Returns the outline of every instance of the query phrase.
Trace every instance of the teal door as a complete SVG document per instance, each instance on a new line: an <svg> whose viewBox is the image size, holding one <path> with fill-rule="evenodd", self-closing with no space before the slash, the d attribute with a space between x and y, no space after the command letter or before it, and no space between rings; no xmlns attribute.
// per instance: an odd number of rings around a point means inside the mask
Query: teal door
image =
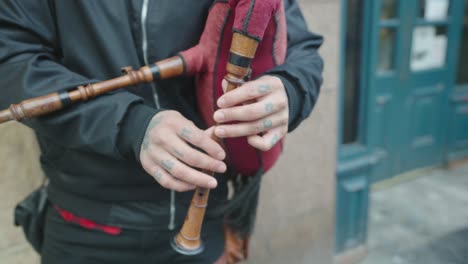
<svg viewBox="0 0 468 264"><path fill-rule="evenodd" d="M450 104L449 109L449 119L450 127L448 135L448 160L455 160L468 157L468 0L464 0L464 7L460 6L456 8L455 13L458 18L455 22L459 25L458 35L460 36L457 49L459 53L455 57L455 62L453 82L454 84L449 97Z"/></svg>
<svg viewBox="0 0 468 264"><path fill-rule="evenodd" d="M368 114L367 131L369 146L377 155L378 160L371 174L372 182L378 181L416 168L434 165L442 162L444 157L445 135L448 125L446 121L448 105L448 92L453 74L450 70L448 57L456 44L454 32L454 21L451 16L454 6L459 5L458 0L377 0L372 2L372 23L370 31L370 40L371 44L367 70L369 93L366 101Z"/></svg>
<svg viewBox="0 0 468 264"><path fill-rule="evenodd" d="M343 32L340 99L341 115L338 155L337 178L336 248L338 254L353 249L358 252L364 248L367 232L370 184L416 168L435 165L448 160L455 160L468 157L468 0L343 0Z"/></svg>

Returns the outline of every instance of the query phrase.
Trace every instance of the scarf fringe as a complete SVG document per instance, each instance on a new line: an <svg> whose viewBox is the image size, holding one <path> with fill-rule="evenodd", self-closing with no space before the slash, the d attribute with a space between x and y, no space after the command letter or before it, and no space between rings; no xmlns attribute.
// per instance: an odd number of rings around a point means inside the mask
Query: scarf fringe
<svg viewBox="0 0 468 264"><path fill-rule="evenodd" d="M216 210L216 214L225 216L225 224L244 239L248 238L253 232L255 224L260 192L261 183L263 176L263 171L259 170L254 176L245 176L237 175L228 180L233 183L234 191L234 196L227 203Z"/></svg>

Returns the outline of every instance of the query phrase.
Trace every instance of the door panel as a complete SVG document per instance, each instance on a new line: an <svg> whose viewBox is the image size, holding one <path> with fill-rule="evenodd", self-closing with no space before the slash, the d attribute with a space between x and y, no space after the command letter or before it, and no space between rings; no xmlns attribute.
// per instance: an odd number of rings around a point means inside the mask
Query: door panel
<svg viewBox="0 0 468 264"><path fill-rule="evenodd" d="M402 136L402 144L399 151L402 157L395 174L422 167L430 166L443 162L444 153L445 135L448 127L447 122L443 122L448 104L448 88L452 74L449 70L447 60L447 51L456 44L452 36L454 27L451 17L451 6L456 2L452 0L441 1L438 14L431 12L433 2L421 0L417 1L407 1L410 20L410 29L407 33L409 43L404 44L411 47L411 53L406 64L403 74L408 76L408 80L404 80L400 83L403 88L399 99L409 102L401 108L409 114L402 120L408 130Z"/></svg>
<svg viewBox="0 0 468 264"><path fill-rule="evenodd" d="M390 138L391 140L391 124L387 121L391 120L392 112L390 107L393 103L393 99L391 94L387 93L383 93L375 98L375 103L373 115L375 122L376 122L374 128L373 133L376 133L377 137L374 137L374 151L379 152L380 161L377 165L373 170L374 177L372 181L384 180L390 170L390 165L389 158L391 153L389 149L391 145Z"/></svg>
<svg viewBox="0 0 468 264"><path fill-rule="evenodd" d="M459 104L455 109L454 122L452 131L453 131L451 136L454 140L454 147L458 149L464 149L468 148L468 104Z"/></svg>
<svg viewBox="0 0 468 264"><path fill-rule="evenodd" d="M451 7L446 7L448 11L434 12L433 2L420 0L373 0L373 24L371 32L372 45L370 58L368 110L369 114L368 130L369 146L380 155L380 160L373 170L372 178L373 182L387 178L412 169L433 165L442 162L443 158L444 135L447 125L443 125L443 118L446 114L448 96L447 92L451 74L447 66L447 52L454 44L453 35L453 22L450 18ZM456 0L446 0L451 5Z"/></svg>
<svg viewBox="0 0 468 264"><path fill-rule="evenodd" d="M337 204L337 215L336 232L337 236L336 245L336 249L338 252L342 252L348 249L354 248L364 243L367 235L368 203L369 188L368 173L368 168L364 168L353 172L354 175L349 177L339 179L337 186L337 195L338 201L347 201Z"/></svg>
<svg viewBox="0 0 468 264"><path fill-rule="evenodd" d="M450 109L449 113L450 127L450 132L448 136L449 151L448 159L451 160L468 157L468 58L468 0L461 0L464 4L464 8L457 8L458 17L457 22L460 26L458 33L460 37L458 42L457 53L454 71L457 73L454 79L455 86L452 90L450 96Z"/></svg>
<svg viewBox="0 0 468 264"><path fill-rule="evenodd" d="M401 172L415 168L429 166L436 163L442 159L442 143L441 132L446 126L441 125L441 113L442 103L440 91L437 86L434 88L430 88L418 90L409 98L409 115L407 116L409 121L408 131L406 133L407 136L404 140L408 143L403 145L401 154L403 157L401 161L401 166L397 172Z"/></svg>
<svg viewBox="0 0 468 264"><path fill-rule="evenodd" d="M367 76L369 78L368 87L368 103L367 142L370 148L380 157L380 161L374 166L371 181L376 181L384 179L390 175L392 170L392 158L394 155L394 113L396 109L396 93L399 88L396 84L400 76L402 58L403 54L402 41L403 36L402 32L402 7L401 0L381 0L377 1L371 1L372 5L371 43L369 61L369 68Z"/></svg>

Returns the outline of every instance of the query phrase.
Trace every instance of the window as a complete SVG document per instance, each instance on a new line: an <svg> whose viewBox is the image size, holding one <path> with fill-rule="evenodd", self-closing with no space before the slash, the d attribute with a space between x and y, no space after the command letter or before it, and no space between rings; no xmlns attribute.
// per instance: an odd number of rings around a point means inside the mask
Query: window
<svg viewBox="0 0 468 264"><path fill-rule="evenodd" d="M381 20L388 20L397 18L398 14L398 0L382 0Z"/></svg>
<svg viewBox="0 0 468 264"><path fill-rule="evenodd" d="M447 26L438 26L432 25L428 26L418 26L414 28L411 59L411 69L414 71L421 71L444 67L446 63L446 58L448 38L447 33Z"/></svg>
<svg viewBox="0 0 468 264"><path fill-rule="evenodd" d="M381 24L379 36L379 47L378 52L377 71L380 73L388 72L394 70L395 66L395 46L396 42L397 30L396 24L391 26L387 25L382 25L387 22L391 21L399 23L399 14L398 10L399 2L398 0L382 0L380 14L380 22Z"/></svg>
<svg viewBox="0 0 468 264"><path fill-rule="evenodd" d="M379 72L387 72L393 70L395 65L394 59L396 30L392 28L385 27L380 30L379 51L377 68Z"/></svg>
<svg viewBox="0 0 468 264"><path fill-rule="evenodd" d="M419 0L418 13L419 23L414 29L412 39L411 70L416 72L440 68L443 68L446 64L446 59L448 40L448 28L447 24L450 13L451 5L451 0Z"/></svg>
<svg viewBox="0 0 468 264"><path fill-rule="evenodd" d="M360 86L361 61L362 41L362 29L363 23L362 23L364 0L347 0L346 21L345 62L344 89L343 126L342 140L343 144L349 144L357 141L358 133L359 108Z"/></svg>
<svg viewBox="0 0 468 264"><path fill-rule="evenodd" d="M421 18L430 21L441 21L446 20L449 14L450 6L450 0L419 0L419 18Z"/></svg>
<svg viewBox="0 0 468 264"><path fill-rule="evenodd" d="M460 47L458 65L457 81L457 85L468 85L468 0L465 0L465 9L463 21L463 29Z"/></svg>

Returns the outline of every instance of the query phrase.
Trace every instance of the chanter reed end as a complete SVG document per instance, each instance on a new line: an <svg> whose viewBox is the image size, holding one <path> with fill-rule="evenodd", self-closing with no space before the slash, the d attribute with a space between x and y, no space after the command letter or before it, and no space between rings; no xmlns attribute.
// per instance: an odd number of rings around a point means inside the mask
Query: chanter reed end
<svg viewBox="0 0 468 264"><path fill-rule="evenodd" d="M200 254L204 249L204 245L201 239L201 231L204 217L205 213L208 203L209 194L209 190L205 188L197 187L193 196L186 218L182 227L180 231L171 241L171 245L174 250L180 254L190 256Z"/></svg>

